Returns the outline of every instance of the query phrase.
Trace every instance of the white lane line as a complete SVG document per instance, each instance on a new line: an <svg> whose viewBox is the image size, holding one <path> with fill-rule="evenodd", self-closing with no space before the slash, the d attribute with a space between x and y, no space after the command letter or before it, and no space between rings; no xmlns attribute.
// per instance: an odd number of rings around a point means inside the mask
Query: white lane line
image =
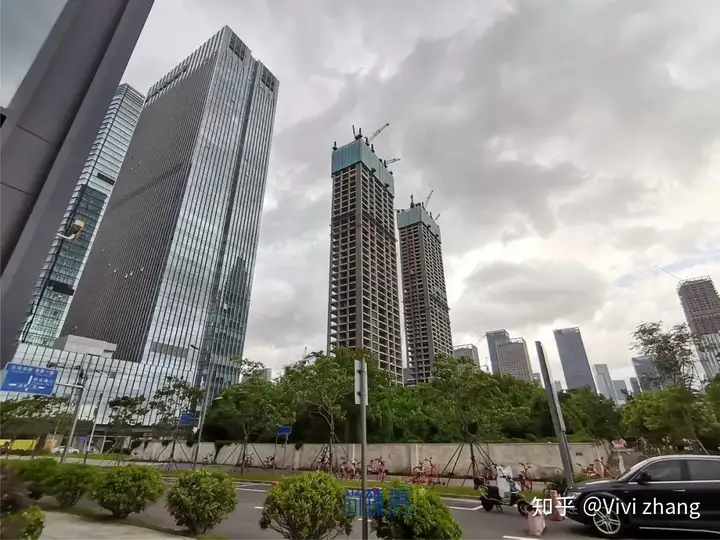
<svg viewBox="0 0 720 540"><path fill-rule="evenodd" d="M255 489L248 488L236 487L236 491L252 492L257 493L267 493L267 490L263 490Z"/></svg>
<svg viewBox="0 0 720 540"><path fill-rule="evenodd" d="M503 536L503 539L512 540L538 540L535 538L523 537L513 536Z"/></svg>
<svg viewBox="0 0 720 540"><path fill-rule="evenodd" d="M475 511L476 510L479 508L464 507L454 506L449 506L448 504L448 508L455 510Z"/></svg>
<svg viewBox="0 0 720 540"><path fill-rule="evenodd" d="M446 500L452 501L467 502L473 502L478 499L472 498L474 499L464 498L456 498L450 497L440 496L441 499Z"/></svg>
<svg viewBox="0 0 720 540"><path fill-rule="evenodd" d="M255 509L258 510L262 510L265 508L262 506L255 506Z"/></svg>

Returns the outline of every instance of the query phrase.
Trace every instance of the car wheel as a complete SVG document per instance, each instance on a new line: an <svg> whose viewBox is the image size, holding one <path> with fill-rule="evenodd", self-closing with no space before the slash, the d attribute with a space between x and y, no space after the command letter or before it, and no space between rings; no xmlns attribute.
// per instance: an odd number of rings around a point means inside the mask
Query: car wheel
<svg viewBox="0 0 720 540"><path fill-rule="evenodd" d="M603 538L614 539L622 538L625 530L625 525L621 517L612 504L608 504L597 510L591 518L591 525L595 532Z"/></svg>

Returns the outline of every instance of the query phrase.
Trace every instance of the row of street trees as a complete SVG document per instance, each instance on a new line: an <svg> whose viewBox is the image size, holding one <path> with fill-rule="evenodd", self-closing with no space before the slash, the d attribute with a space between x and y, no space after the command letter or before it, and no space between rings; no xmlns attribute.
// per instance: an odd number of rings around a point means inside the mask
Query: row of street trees
<svg viewBox="0 0 720 540"><path fill-rule="evenodd" d="M534 382L483 372L463 358L437 357L433 381L413 387L396 385L367 350L337 350L329 355L320 351L286 368L285 373L272 383L259 378L263 365L245 360L238 361L239 370L246 375L243 382L224 389L209 409L203 439L214 441L273 442L276 426L293 424L292 443L359 442L359 411L354 399L354 361L364 357L368 364L369 399L367 432L369 442L447 443L508 441L523 442L552 440L554 433L545 392ZM587 388L559 394L570 441L607 441L626 438L653 452L673 449L699 441L707 449L717 449L720 445L720 377L713 380L702 393L694 367L693 350L694 338L683 324L665 331L660 323L641 324L634 333L634 348L640 353L657 357L657 380L642 383L663 385L666 389L628 397L628 403L623 407ZM203 400L203 392L182 380L168 377L167 383L148 400L141 396L118 397L109 402L111 425L118 435L130 435L133 426L140 424L150 411L154 412L153 436L166 438L191 435L178 426L178 416ZM25 403L38 405L43 398L33 398L2 406L2 429L27 432L22 417L11 411ZM52 425L57 413L39 414L47 421L39 422L33 434Z"/></svg>

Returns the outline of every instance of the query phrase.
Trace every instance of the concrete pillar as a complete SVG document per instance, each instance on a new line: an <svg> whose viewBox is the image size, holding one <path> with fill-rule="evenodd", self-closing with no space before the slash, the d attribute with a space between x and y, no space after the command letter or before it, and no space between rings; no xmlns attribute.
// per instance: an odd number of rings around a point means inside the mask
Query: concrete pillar
<svg viewBox="0 0 720 540"><path fill-rule="evenodd" d="M6 117L0 130L0 214L1 218L0 261L2 270L0 308L2 312L0 343L0 365L4 366L14 355L20 330L32 293L92 144L155 0L69 0L63 10L6 110Z"/></svg>

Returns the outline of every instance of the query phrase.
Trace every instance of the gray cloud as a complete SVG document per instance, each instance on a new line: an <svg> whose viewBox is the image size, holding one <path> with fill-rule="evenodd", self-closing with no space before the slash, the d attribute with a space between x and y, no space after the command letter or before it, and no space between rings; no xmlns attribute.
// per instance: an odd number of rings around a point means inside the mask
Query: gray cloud
<svg viewBox="0 0 720 540"><path fill-rule="evenodd" d="M530 328L551 324L559 320L588 321L604 304L607 286L603 278L580 263L551 262L543 260L534 260L518 264L507 262L495 262L479 267L465 280L465 288L452 313L453 329L461 333L480 334L499 325L511 325L513 329Z"/></svg>
<svg viewBox="0 0 720 540"><path fill-rule="evenodd" d="M350 141L353 123L368 133L388 121L392 126L375 141L379 155L403 159L393 166L397 183L397 206L405 205L411 193L421 199L434 189L431 211L440 212L445 254L456 257L491 244L533 238L541 243L559 232L572 232L574 242L594 242L618 253L633 253L639 264L649 264L651 246L662 246L681 257L711 244L713 224L691 215L677 232L660 231L652 225L662 210L654 200L661 182L674 182L684 190L695 189L713 154L709 147L720 138L720 79L707 74L720 72L719 3L708 0L600 0L388 1L282 0L186 0L180 8L176 0L158 0L127 73L127 81L143 90L224 24L230 25L282 82L268 191L270 200L263 218L248 336L249 349L287 351L325 347L330 181L330 147ZM564 263L496 263L492 254L470 278L452 313L454 332L481 335L487 328L537 326L562 318L588 324L606 299L605 279L592 271L593 260ZM3 20L3 79L8 71L5 24ZM574 246L552 243L567 260ZM29 36L33 29L26 24L16 27Z"/></svg>

